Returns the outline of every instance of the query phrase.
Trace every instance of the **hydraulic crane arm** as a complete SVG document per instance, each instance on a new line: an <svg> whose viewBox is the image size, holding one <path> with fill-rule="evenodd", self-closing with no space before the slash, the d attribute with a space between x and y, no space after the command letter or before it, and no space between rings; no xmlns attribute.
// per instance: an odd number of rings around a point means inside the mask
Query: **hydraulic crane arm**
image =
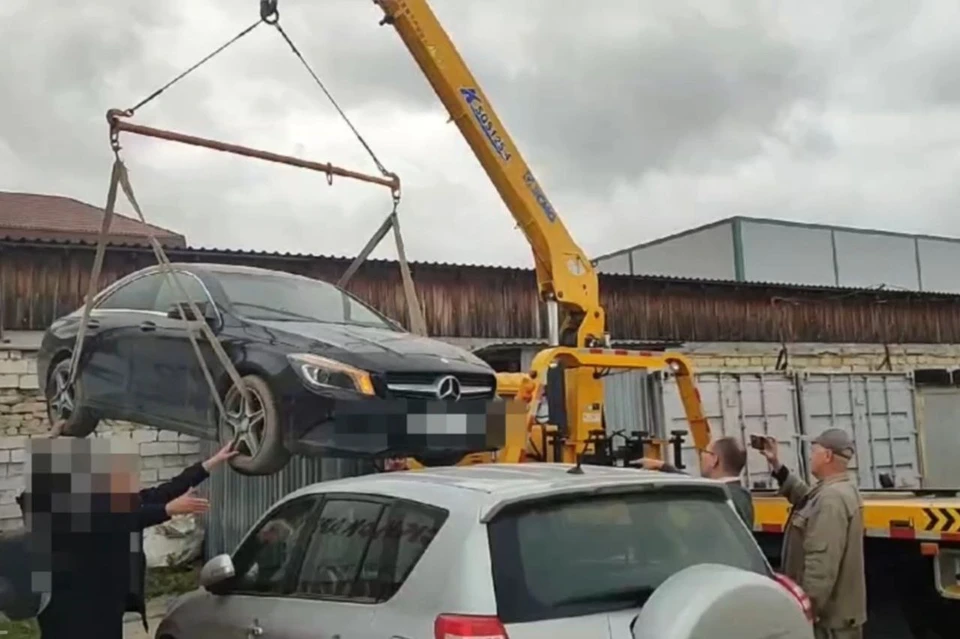
<svg viewBox="0 0 960 639"><path fill-rule="evenodd" d="M588 258L572 238L497 116L494 110L426 0L373 0L386 13L383 23L394 27L473 151L530 244L534 257L540 297L552 308L562 311L562 326L550 332L558 345L583 348L599 346L605 340L605 315L599 299L598 276ZM551 327L557 326L556 319L551 319Z"/></svg>

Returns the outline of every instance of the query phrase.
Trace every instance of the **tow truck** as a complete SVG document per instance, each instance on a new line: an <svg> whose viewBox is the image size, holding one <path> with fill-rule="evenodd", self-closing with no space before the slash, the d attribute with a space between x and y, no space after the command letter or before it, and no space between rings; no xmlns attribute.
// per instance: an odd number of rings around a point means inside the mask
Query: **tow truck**
<svg viewBox="0 0 960 639"><path fill-rule="evenodd" d="M604 463L623 460L639 448L649 455L662 456L673 442L639 433L623 435L623 443L615 444L603 429L603 373L612 370L634 369L670 371L678 386L695 447L703 449L711 439L688 357L680 353L612 349L599 294L599 277L589 258L574 241L545 192L504 127L491 104L426 0L373 0L385 14L380 24L393 26L480 163L531 246L540 296L546 307L550 347L538 353L526 379L530 429L523 442L509 441L496 459L507 464L527 460ZM545 393L551 405L550 424L539 424L535 418L539 399ZM505 379L506 386L517 382Z"/></svg>
<svg viewBox="0 0 960 639"><path fill-rule="evenodd" d="M459 463L560 461L620 465L639 455L664 459L671 451L677 461L685 432L672 432L670 439L658 439L646 433L623 434L621 444L604 428L603 375L614 369L640 369L670 372L678 385L694 446L702 450L710 440L710 431L694 381L691 362L681 353L654 353L612 349L599 296L598 276L588 258L574 240L427 1L423 0L373 0L385 13L381 25L392 25L467 142L531 246L540 296L548 309L549 347L537 354L527 374L502 374L498 389L502 396L527 405L526 426L494 455L469 455ZM898 599L914 637L956 637L953 619L960 619L960 502L955 491L929 492L879 491L863 494L867 560L871 592L888 588ZM790 505L772 491L755 491L755 533L773 562L777 563Z"/></svg>

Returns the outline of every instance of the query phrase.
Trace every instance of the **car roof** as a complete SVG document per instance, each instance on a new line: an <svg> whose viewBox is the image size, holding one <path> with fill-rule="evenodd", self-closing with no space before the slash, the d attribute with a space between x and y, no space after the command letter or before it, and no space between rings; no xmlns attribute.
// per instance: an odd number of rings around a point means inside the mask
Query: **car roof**
<svg viewBox="0 0 960 639"><path fill-rule="evenodd" d="M281 276L294 278L315 280L308 277L283 271L250 266L218 263L202 262L189 263L177 262L170 263L174 268L192 272L225 273L257 275L272 276ZM150 268L153 270L159 270L159 265Z"/></svg>
<svg viewBox="0 0 960 639"><path fill-rule="evenodd" d="M333 492L375 494L427 503L451 510L476 510L481 519L488 519L503 507L513 503L557 495L588 492L601 493L614 489L670 484L709 487L719 491L725 490L721 483L686 475L636 469L587 465L581 467L582 473L571 473L574 464L538 463L519 464L481 464L373 474L321 482L304 487L289 495L289 499L310 494L320 494Z"/></svg>

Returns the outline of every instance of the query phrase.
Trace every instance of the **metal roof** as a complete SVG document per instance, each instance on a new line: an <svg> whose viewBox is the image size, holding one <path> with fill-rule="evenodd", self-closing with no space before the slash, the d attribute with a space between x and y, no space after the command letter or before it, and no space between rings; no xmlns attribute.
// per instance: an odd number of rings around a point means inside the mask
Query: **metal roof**
<svg viewBox="0 0 960 639"><path fill-rule="evenodd" d="M639 243L628 247L603 254L592 259L594 265L599 260L614 257L640 249L660 244L719 226L744 222L808 229L814 229L872 235L880 235L907 238L960 243L960 238L955 237L913 233L830 224L812 223L761 217L745 216L731 216Z"/></svg>
<svg viewBox="0 0 960 639"><path fill-rule="evenodd" d="M0 227L8 236L29 239L41 239L54 237L58 239L80 236L98 237L105 211L95 206L72 198L55 195L0 191ZM148 238L148 228L162 241L174 240L181 245L185 244L184 236L171 230L152 224L145 224L136 219L115 212L109 234L113 238Z"/></svg>

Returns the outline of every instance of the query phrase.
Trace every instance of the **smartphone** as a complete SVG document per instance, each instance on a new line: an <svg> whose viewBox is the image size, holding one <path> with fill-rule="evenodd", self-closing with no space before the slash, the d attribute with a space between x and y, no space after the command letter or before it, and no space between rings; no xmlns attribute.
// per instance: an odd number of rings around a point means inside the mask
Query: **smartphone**
<svg viewBox="0 0 960 639"><path fill-rule="evenodd" d="M766 438L760 435L752 434L750 436L750 446L758 451L762 451L766 449Z"/></svg>

